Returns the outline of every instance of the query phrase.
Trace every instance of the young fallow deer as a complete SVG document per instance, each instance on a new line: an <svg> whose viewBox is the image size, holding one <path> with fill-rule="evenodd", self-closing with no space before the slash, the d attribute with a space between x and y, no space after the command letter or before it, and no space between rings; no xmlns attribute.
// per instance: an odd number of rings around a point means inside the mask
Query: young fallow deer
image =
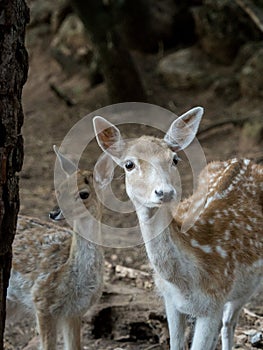
<svg viewBox="0 0 263 350"><path fill-rule="evenodd" d="M97 140L102 150L112 157L125 170L126 190L135 207L148 256L155 273L155 283L164 299L170 334L170 350L184 350L184 336L187 314L196 317L195 330L191 346L191 350L212 350L216 348L221 328L222 350L232 350L234 332L240 311L263 280L263 166L254 164L248 159L234 159L222 162L211 163L201 172L198 187L193 195L180 203L176 202L177 192L175 188L175 166L178 160L177 152L187 147L194 140L203 112L203 108L197 107L185 113L174 121L163 139L146 136L127 141L122 138L119 129L102 117L94 117L94 124ZM185 231L181 230L182 224L187 217L187 210L192 204L198 207L203 196L205 186L207 186L205 204L199 216L190 228Z"/></svg>
<svg viewBox="0 0 263 350"><path fill-rule="evenodd" d="M72 162L55 149L60 165L67 177L60 185L57 194L61 200L66 202L68 198L73 196L77 202L81 201L96 220L87 217L87 211L75 213L74 208L69 208L70 213L74 219L73 231L26 216L19 216L16 235L13 246L13 262L7 296L7 316L18 317L21 310L35 315L40 338L40 350L56 350L57 330L62 329L64 341L64 350L81 350L81 317L99 298L102 292L104 259L101 247L83 237L88 235L91 239L95 237L97 241L99 227L97 223L101 218L101 209L94 190L92 172L78 170ZM50 217L54 220L61 220L64 213L58 208L50 213ZM69 193L69 182L77 175L77 185L73 193Z"/></svg>

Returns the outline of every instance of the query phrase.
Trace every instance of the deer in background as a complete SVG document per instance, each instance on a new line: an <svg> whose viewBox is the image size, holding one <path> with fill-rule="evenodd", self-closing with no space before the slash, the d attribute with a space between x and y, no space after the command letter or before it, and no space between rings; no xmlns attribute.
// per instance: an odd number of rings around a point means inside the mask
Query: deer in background
<svg viewBox="0 0 263 350"><path fill-rule="evenodd" d="M188 111L173 122L163 139L146 136L127 141L122 138L118 128L102 117L95 117L93 121L98 144L125 171L126 191L136 210L147 253L155 274L155 283L164 300L169 328L171 350L183 350L187 314L196 317L195 329L191 347L192 350L212 350L216 348L221 329L222 350L232 350L234 333L240 311L263 280L263 166L254 164L248 159L241 160L235 159L222 162L214 162L206 166L200 175L198 187L191 197L179 202L177 197L175 169L178 161L177 152L186 148L193 140L197 132L204 108L197 107ZM205 204L199 216L190 228L185 231L181 230L183 222L187 220L188 210L192 204L198 206L201 197ZM205 185L207 190L204 196Z"/></svg>
<svg viewBox="0 0 263 350"><path fill-rule="evenodd" d="M81 317L99 298L102 292L104 259L102 250L99 246L83 237L88 232L90 238L97 237L99 228L98 223L101 218L101 208L94 189L92 171L79 171L72 162L60 153L54 147L60 166L66 175L65 181L60 184L57 194L61 201L66 201L69 196L74 196L76 202L82 201L85 206L97 221L87 217L86 211L80 212L75 212L75 208L67 208L74 219L73 231L33 218L22 216L18 217L17 232L13 245L13 261L10 280L7 295L7 316L17 318L22 310L35 315L39 334L41 350L56 350L57 330L62 329L64 341L64 350L81 350ZM49 214L53 220L63 219L63 212L59 208ZM69 182L77 175L76 193L69 193Z"/></svg>

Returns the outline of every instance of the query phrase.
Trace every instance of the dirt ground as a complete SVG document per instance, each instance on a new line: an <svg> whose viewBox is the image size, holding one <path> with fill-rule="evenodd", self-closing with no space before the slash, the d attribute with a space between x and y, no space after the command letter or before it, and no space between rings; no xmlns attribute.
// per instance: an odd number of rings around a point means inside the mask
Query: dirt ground
<svg viewBox="0 0 263 350"><path fill-rule="evenodd" d="M33 32L29 34L27 46L28 46L30 65L28 80L23 92L23 101L25 117L23 131L25 143L25 153L24 164L20 182L21 206L20 213L46 220L49 212L56 203L54 195L53 172L55 158L52 148L53 144L59 145L72 126L81 118L91 112L109 103L104 82L92 88L87 78L81 73L68 76L51 55L49 48L51 35L43 30L44 33L38 33L38 40L32 40ZM156 295L153 287L150 270L143 246L133 248L121 249L105 248L106 266L105 286L102 299L93 312L83 317L83 349L110 350L167 349L167 334L166 323L161 300ZM168 88L160 79L155 69L159 56L141 54L134 51L134 56L142 72L151 102L172 110L177 115L194 106L200 105L205 107L205 114L201 130L221 120L252 115L263 115L262 101L238 96L234 90L226 91L215 84L207 88L197 88L182 90ZM199 135L199 139L208 161L238 157L262 158L262 144L251 142L244 136L242 126L229 123ZM251 335L263 330L263 294L258 294L242 313L237 329L235 340L238 349L253 349L250 343ZM34 323L27 319L15 325L7 325L5 337L5 350L23 350L35 335ZM232 66L216 66L220 82L235 72ZM60 88L75 101L71 107L52 89L54 85ZM100 151L94 143L93 151L86 155L86 164L93 164ZM191 182L191 176L187 171L184 180L186 184ZM130 272L129 268L138 272L136 276ZM32 344L27 349L37 348ZM112 220L123 220L116 216ZM60 344L57 349L63 349ZM258 346L263 347L262 341Z"/></svg>

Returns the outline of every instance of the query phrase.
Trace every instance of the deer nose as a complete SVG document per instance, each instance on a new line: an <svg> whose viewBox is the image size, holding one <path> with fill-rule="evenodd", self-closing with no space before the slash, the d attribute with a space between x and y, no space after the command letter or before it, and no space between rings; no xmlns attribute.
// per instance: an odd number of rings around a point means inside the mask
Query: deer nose
<svg viewBox="0 0 263 350"><path fill-rule="evenodd" d="M155 194L159 197L163 197L164 193L163 190L155 190Z"/></svg>
<svg viewBox="0 0 263 350"><path fill-rule="evenodd" d="M64 217L61 210L57 205L49 214L49 218L55 221L61 220L65 218Z"/></svg>
<svg viewBox="0 0 263 350"><path fill-rule="evenodd" d="M164 202L168 202L172 200L173 197L175 192L174 189L170 189L166 191L160 190L155 190L155 193L158 198Z"/></svg>

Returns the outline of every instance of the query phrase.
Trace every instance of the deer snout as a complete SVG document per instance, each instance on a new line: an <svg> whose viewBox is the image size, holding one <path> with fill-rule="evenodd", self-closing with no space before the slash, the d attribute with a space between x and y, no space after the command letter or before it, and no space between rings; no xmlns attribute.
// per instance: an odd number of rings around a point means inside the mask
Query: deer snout
<svg viewBox="0 0 263 350"><path fill-rule="evenodd" d="M175 193L175 190L172 188L169 188L165 189L157 189L153 192L155 192L155 195L158 199L159 200L163 202L167 202L171 201L174 197Z"/></svg>
<svg viewBox="0 0 263 350"><path fill-rule="evenodd" d="M63 220L64 218L63 214L61 210L57 205L51 212L50 210L49 217L49 218L55 221Z"/></svg>

